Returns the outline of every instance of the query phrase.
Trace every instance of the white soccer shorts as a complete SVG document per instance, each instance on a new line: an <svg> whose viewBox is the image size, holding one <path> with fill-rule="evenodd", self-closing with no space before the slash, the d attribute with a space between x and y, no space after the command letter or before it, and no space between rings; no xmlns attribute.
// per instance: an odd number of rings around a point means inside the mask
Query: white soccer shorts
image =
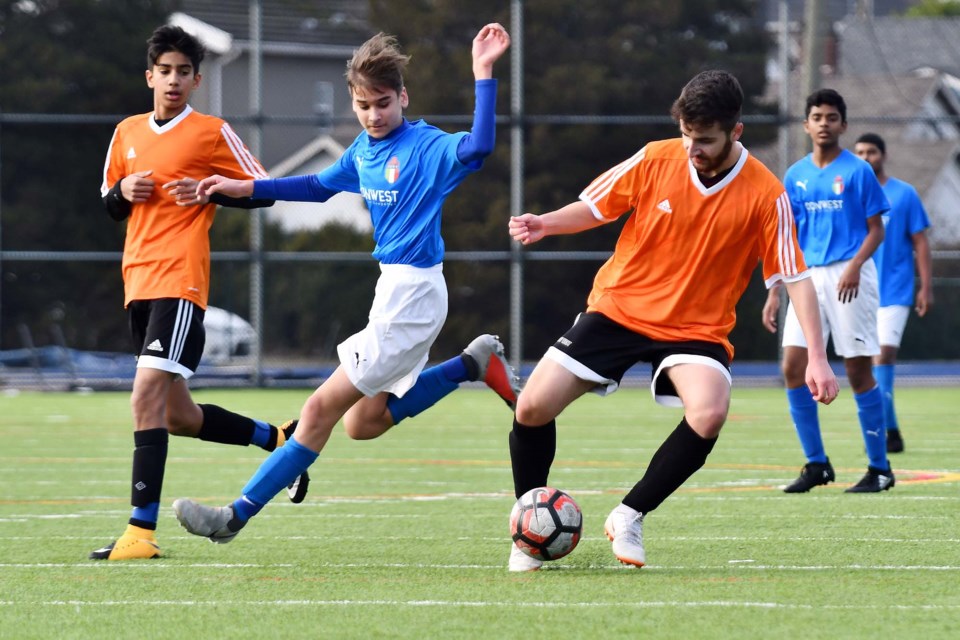
<svg viewBox="0 0 960 640"><path fill-rule="evenodd" d="M832 335L834 351L838 357L847 358L878 355L880 351L877 330L877 313L879 302L877 271L874 262L870 258L861 269L858 295L851 302L841 303L838 298L837 283L849 261L843 261L824 266L810 268L811 278L817 291L824 342ZM807 344L802 332L792 302L788 307L784 324L782 345L806 348Z"/></svg>
<svg viewBox="0 0 960 640"><path fill-rule="evenodd" d="M881 346L891 346L896 348L900 347L903 335L911 309L908 305L891 305L890 306L880 307L878 311L878 330L879 342Z"/></svg>
<svg viewBox="0 0 960 640"><path fill-rule="evenodd" d="M338 353L341 364L354 386L366 396L370 397L385 391L401 397L412 387L427 361L429 350L439 334L447 315L448 297L441 264L426 268L419 268L406 265L382 265L367 326L338 345Z"/></svg>

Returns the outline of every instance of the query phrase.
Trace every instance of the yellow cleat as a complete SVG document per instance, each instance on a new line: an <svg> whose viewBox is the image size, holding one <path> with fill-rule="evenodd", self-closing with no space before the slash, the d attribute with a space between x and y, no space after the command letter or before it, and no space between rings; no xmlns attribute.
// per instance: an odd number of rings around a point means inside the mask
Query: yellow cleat
<svg viewBox="0 0 960 640"><path fill-rule="evenodd" d="M154 531L137 527L133 525L128 525L126 530L120 538L104 547L93 551L89 555L89 559L100 560L128 560L157 558L161 556L161 552L156 540Z"/></svg>

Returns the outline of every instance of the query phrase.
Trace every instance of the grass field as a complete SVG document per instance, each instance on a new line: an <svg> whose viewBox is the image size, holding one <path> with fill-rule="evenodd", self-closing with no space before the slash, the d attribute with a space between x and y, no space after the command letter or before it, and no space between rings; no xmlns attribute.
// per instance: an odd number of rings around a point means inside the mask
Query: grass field
<svg viewBox="0 0 960 640"><path fill-rule="evenodd" d="M353 442L338 430L312 470L311 494L301 506L279 497L230 544L218 546L184 533L171 515L170 502L184 495L217 505L233 499L264 456L260 449L219 446L187 439L171 439L158 537L165 557L133 564L87 561L87 553L119 535L129 514L130 434L128 398L124 393L0 395L0 638L560 638L959 638L960 622L960 393L955 389L903 388L897 394L907 451L892 458L898 486L882 495L847 495L841 491L863 475L866 463L850 390L822 413L826 445L837 472L837 483L803 495L785 495L778 488L795 477L803 461L780 389L737 389L723 435L705 467L645 521L648 566L638 571L619 567L601 530L604 518L639 476L656 447L679 420L680 412L656 407L645 390L626 389L609 398L585 397L562 416L551 484L571 492L584 511L584 537L575 552L536 574L508 574L507 518L513 502L507 443L511 415L492 393L465 388L376 441ZM296 414L307 392L245 390L196 392L196 398L278 422Z"/></svg>

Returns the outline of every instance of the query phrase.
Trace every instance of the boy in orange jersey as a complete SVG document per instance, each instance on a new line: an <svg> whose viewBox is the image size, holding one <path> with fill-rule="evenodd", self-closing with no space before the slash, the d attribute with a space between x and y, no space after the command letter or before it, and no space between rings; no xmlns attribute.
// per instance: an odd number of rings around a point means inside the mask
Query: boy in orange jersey
<svg viewBox="0 0 960 640"><path fill-rule="evenodd" d="M551 235L578 233L629 215L612 256L598 272L585 311L540 360L519 397L509 440L516 496L546 484L556 448L556 417L572 402L590 390L603 396L616 391L625 372L637 362L651 362L653 373L651 390L657 403L684 408L684 417L652 457L644 476L608 516L604 528L616 558L628 566L642 567L646 561L642 538L642 520L704 464L717 439L728 412L731 382L729 363L734 351L727 337L735 324L735 306L760 259L767 287L782 281L795 305L811 352L805 380L816 399L828 405L838 394L837 381L828 364L822 338L816 295L796 240L789 200L780 181L740 144L743 93L736 78L724 71L706 71L690 79L671 109L682 137L648 144L635 155L601 175L582 192L578 201L542 215L527 213L509 220L510 236L527 245ZM542 563L511 545L510 571L538 570Z"/></svg>
<svg viewBox="0 0 960 640"><path fill-rule="evenodd" d="M209 293L209 232L217 204L247 208L273 205L273 201L196 196L198 179L215 172L238 178L266 178L266 171L224 120L192 111L187 99L200 82L199 66L205 52L201 43L178 27L160 26L148 41L146 80L154 95L154 112L126 118L116 127L106 158L101 194L110 217L118 221L128 219L122 267L129 324L138 360L131 401L135 429L131 504L133 508L127 529L119 539L89 554L91 559L121 560L159 557L160 553L155 537L169 433L229 444L256 445L271 452L293 432L241 416L214 405L197 405L191 397L186 381L198 367L204 346L203 319ZM296 503L304 499L308 478L301 476L288 493Z"/></svg>

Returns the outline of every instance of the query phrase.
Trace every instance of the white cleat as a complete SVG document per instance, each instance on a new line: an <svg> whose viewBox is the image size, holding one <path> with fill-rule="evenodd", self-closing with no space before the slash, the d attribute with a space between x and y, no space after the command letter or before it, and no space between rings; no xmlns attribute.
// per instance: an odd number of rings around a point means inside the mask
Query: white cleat
<svg viewBox="0 0 960 640"><path fill-rule="evenodd" d="M642 536L643 514L625 505L621 504L611 512L604 524L604 530L607 537L612 543L612 549L616 558L623 564L639 568L646 564L646 559Z"/></svg>
<svg viewBox="0 0 960 640"><path fill-rule="evenodd" d="M538 570L544 565L542 561L529 556L519 549L516 545L511 542L511 549L508 566L510 572L529 572Z"/></svg>

